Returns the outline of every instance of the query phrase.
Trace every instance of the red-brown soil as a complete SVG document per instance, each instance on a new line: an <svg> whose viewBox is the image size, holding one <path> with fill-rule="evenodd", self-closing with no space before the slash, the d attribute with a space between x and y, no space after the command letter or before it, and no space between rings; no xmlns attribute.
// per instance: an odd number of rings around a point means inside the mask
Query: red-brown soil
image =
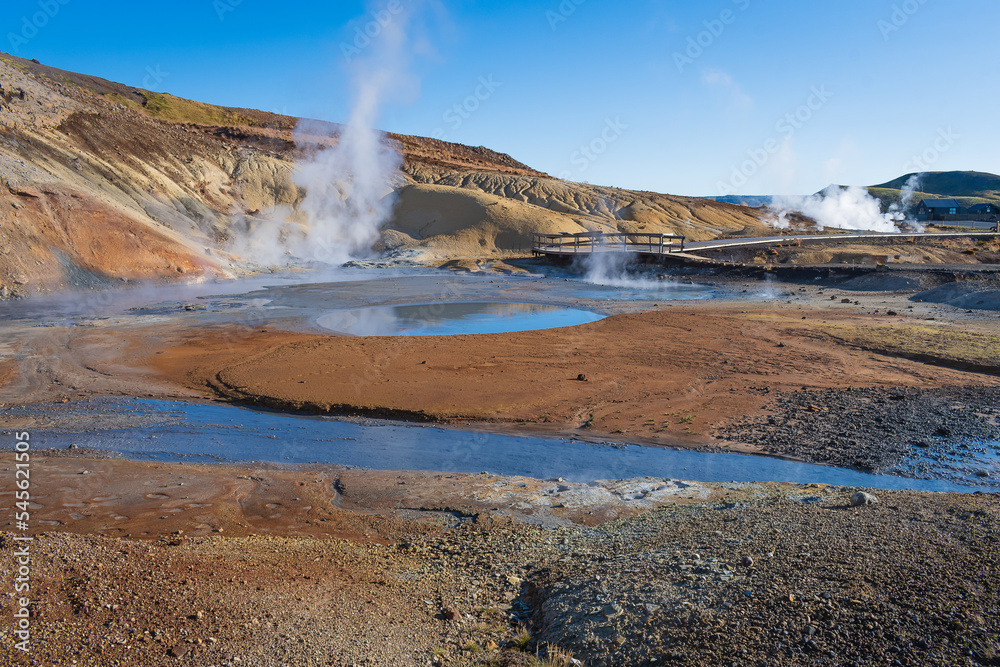
<svg viewBox="0 0 1000 667"><path fill-rule="evenodd" d="M926 387L1000 383L996 378L863 351L828 336L835 323L850 330L857 326L908 320L809 308L756 308L737 306L662 307L656 312L616 316L574 328L508 334L442 337L346 337L260 332L234 340L219 332L189 331L147 362L163 376L190 389L208 388L239 400L290 409L320 412L356 412L447 421L524 422L539 428L666 444L706 444L716 425L759 410L773 391L845 387L900 386Z"/></svg>

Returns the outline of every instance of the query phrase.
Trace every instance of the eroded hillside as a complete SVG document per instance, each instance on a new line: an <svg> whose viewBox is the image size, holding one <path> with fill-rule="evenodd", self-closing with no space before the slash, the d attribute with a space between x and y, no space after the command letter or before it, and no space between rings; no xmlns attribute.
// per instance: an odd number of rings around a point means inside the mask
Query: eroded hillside
<svg viewBox="0 0 1000 667"><path fill-rule="evenodd" d="M200 276L235 276L257 267L228 251L237 230L281 211L295 211L306 194L293 180L299 140L298 119L254 110L220 107L147 91L5 55L0 59L0 297L15 296L70 286L101 286L123 281ZM568 232L604 228L679 233L698 240L724 234L759 234L766 229L749 208L697 199L593 186L554 179L494 150L390 133L385 140L393 142L403 158L399 177L386 188L396 200L393 217L384 224L386 248L421 248L427 260L524 254L533 232ZM310 140L335 145L341 128L333 123L312 123Z"/></svg>

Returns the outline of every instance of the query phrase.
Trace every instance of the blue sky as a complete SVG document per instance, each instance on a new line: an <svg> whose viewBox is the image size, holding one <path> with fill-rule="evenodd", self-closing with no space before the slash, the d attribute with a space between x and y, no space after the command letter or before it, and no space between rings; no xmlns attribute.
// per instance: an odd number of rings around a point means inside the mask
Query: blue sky
<svg viewBox="0 0 1000 667"><path fill-rule="evenodd" d="M410 37L407 54L394 65L409 84L396 89L375 120L381 129L491 147L548 173L580 181L679 194L809 194L833 182L868 186L912 171L966 169L1000 173L1000 47L996 38L1000 7L996 0L843 0L833 3L749 0L682 2L574 0L527 2L377 0L373 3L241 0L206 0L151 3L74 0L7 0L0 32L0 49L55 66L208 102L339 121L351 111L353 68L378 51L388 31L380 29L370 45L357 37L360 29L376 33L377 19L403 22Z"/></svg>

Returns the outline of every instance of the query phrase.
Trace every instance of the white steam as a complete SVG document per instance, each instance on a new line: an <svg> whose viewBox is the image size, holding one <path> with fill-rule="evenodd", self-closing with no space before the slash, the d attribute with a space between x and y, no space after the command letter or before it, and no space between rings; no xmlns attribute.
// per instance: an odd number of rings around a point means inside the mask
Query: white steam
<svg viewBox="0 0 1000 667"><path fill-rule="evenodd" d="M674 285L675 281L664 278L654 280L649 278L638 276L629 270L634 257L625 252L616 252L614 247L607 251L598 251L585 255L582 260L582 266L585 271L583 281L592 284L611 287L645 290L661 290L666 289Z"/></svg>
<svg viewBox="0 0 1000 667"><path fill-rule="evenodd" d="M899 222L892 213L882 213L879 200L871 196L865 188L854 186L843 188L836 186L831 186L817 194L806 197L775 197L770 207L779 212L772 224L780 229L790 227L788 217L793 212L815 220L818 226L850 230L859 230L890 233L899 231L897 226Z"/></svg>
<svg viewBox="0 0 1000 667"><path fill-rule="evenodd" d="M303 148L307 158L297 164L293 182L307 193L297 211L302 223L290 230L285 246L291 259L340 265L351 259L367 256L378 239L381 227L390 217L395 200L394 187L401 159L399 153L385 143L383 134L371 128L366 120L373 117L375 101L371 100L355 108L348 124L343 128L337 144L331 148L306 143L304 135L309 129L307 121L301 122L296 131L296 141Z"/></svg>
<svg viewBox="0 0 1000 667"><path fill-rule="evenodd" d="M923 173L915 173L908 178L901 190L901 195L900 208L904 211L912 207L914 201L915 193L919 191L922 184Z"/></svg>
<svg viewBox="0 0 1000 667"><path fill-rule="evenodd" d="M354 104L346 123L332 133L332 124L303 120L297 125L294 136L301 155L291 180L306 193L296 209L280 206L261 218L243 218L243 233L238 234L229 250L257 264L280 266L320 263L339 265L351 259L369 256L379 236L382 225L390 218L401 178L399 168L402 159L393 142L375 128L380 108L388 95L409 87L412 80L406 72L411 46L407 31L409 15L401 9L382 24L378 35L357 58L351 60Z"/></svg>
<svg viewBox="0 0 1000 667"><path fill-rule="evenodd" d="M925 231L925 226L910 215L914 202L916 193L920 191L924 174L920 173L915 173L910 176L904 184L900 191L900 201L891 205L888 212L897 220L901 227L905 227L909 230L919 232Z"/></svg>

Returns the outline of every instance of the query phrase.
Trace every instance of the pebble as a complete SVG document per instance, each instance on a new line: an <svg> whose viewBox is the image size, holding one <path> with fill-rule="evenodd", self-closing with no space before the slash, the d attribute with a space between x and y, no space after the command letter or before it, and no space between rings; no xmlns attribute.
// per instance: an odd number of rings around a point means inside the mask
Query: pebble
<svg viewBox="0 0 1000 667"><path fill-rule="evenodd" d="M178 644L169 649L166 653L171 657L180 658L187 654L188 649L185 645Z"/></svg>

